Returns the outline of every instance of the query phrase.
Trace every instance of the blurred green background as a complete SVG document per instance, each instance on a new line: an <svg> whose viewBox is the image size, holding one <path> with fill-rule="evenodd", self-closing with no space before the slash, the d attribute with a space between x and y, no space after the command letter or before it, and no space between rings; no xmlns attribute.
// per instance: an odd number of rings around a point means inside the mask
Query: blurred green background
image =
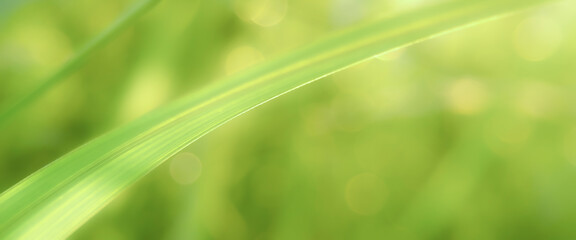
<svg viewBox="0 0 576 240"><path fill-rule="evenodd" d="M172 159L123 194L77 232L70 239L471 239L576 239L576 13L576 2L563 1L442 37L378 57L266 104L209 134ZM31 173L78 146L165 103L239 71L325 37L338 30L440 1L402 0L165 0L146 16L107 45L64 82L0 129L0 192ZM0 107L7 107L12 100L27 93L126 10L135 1L39 0L35 1L0 1Z"/></svg>

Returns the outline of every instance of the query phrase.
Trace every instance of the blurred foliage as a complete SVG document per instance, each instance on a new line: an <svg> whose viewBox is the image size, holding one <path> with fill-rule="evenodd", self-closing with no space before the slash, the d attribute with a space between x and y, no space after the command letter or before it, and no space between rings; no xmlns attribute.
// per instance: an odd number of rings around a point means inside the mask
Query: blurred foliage
<svg viewBox="0 0 576 240"><path fill-rule="evenodd" d="M576 3L567 0L446 36L377 58L285 96L227 124L196 143L131 188L76 233L71 239L472 239L575 239L576 231L571 224L576 220L576 143L576 68ZM81 144L160 105L221 78L321 38L338 29L439 1L397 0L216 0L212 1L167 0L89 60L80 70L0 130L0 190L4 189ZM43 0L20 5L8 18L0 17L0 102L2 106L33 88L84 44L111 23L133 1Z"/></svg>

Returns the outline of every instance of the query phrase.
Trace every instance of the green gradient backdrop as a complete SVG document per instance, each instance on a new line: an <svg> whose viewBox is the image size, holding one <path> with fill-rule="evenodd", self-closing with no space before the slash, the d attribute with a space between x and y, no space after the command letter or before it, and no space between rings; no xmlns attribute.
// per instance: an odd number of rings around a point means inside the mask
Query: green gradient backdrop
<svg viewBox="0 0 576 240"><path fill-rule="evenodd" d="M576 134L576 3L564 1L449 35L382 56L290 94L237 119L200 140L138 183L73 235L72 239L464 239L576 239ZM280 0L214 1L167 0L91 58L78 72L0 130L0 187L2 191L73 148L160 105L214 81L318 39L338 29L438 1L316 0ZM44 0L28 2L7 18L0 17L0 101L2 105L38 85L40 80L62 64L77 48L103 30L133 1Z"/></svg>

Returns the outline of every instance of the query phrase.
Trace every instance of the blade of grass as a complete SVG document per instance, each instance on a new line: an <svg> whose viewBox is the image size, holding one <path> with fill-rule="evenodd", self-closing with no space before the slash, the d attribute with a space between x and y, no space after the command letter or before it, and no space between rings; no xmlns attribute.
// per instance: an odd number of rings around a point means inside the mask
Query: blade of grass
<svg viewBox="0 0 576 240"><path fill-rule="evenodd" d="M461 1L425 8L390 19L383 20L355 28L329 39L294 52L287 56L265 64L224 81L219 82L203 90L157 110L126 126L94 140L57 160L23 180L0 196L0 238L53 239L66 237L96 213L123 190L177 152L205 134L232 119L278 96L384 52L406 46L425 39L486 21L502 15L546 0L526 1Z"/></svg>
<svg viewBox="0 0 576 240"><path fill-rule="evenodd" d="M161 0L145 0L139 2L125 13L111 25L96 37L90 41L77 52L75 56L68 61L59 69L49 77L43 80L41 84L26 95L16 101L0 113L0 128L7 123L10 119L33 103L55 86L64 80L77 69L82 66L85 61L93 54L106 45L106 44L156 5Z"/></svg>

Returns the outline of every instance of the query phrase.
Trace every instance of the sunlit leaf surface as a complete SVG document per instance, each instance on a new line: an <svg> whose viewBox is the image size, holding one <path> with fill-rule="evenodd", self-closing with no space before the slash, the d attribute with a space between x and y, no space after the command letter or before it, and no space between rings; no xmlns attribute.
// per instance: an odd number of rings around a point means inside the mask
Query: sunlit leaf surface
<svg viewBox="0 0 576 240"><path fill-rule="evenodd" d="M94 140L69 153L33 174L5 192L0 197L0 239L55 239L67 237L126 188L197 139L230 120L278 96L341 70L389 51L398 49L435 36L487 21L544 1L457 1L449 4L427 6L398 16L352 27L346 31L322 41L297 50L281 58L266 62L232 77L215 83L169 105L162 107L131 123ZM354 178L349 187L351 193L360 192L357 187L378 183L379 179L369 174ZM379 209L379 205L363 205L360 198L348 198L354 210L367 215ZM464 83L462 88L475 88L471 86Z"/></svg>

